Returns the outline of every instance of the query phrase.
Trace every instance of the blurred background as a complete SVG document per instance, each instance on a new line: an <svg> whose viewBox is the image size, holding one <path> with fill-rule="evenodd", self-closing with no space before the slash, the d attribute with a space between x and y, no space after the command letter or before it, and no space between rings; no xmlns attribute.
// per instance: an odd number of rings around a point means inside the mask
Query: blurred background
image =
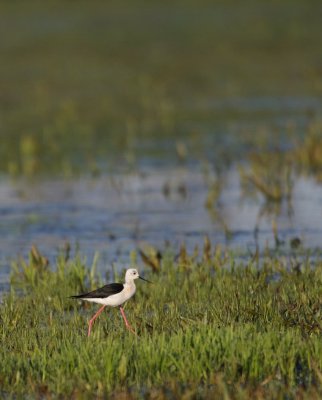
<svg viewBox="0 0 322 400"><path fill-rule="evenodd" d="M198 251L207 236L214 246L224 246L245 255L266 250L289 252L308 248L318 252L322 239L322 50L321 2L296 0L194 1L40 1L32 0L27 2L7 1L0 2L0 173L0 282L7 282L11 259L27 255L33 243L53 264L59 251L80 252L90 262L98 251L101 268L113 262L125 266L134 256L133 251L139 248L150 257L169 249L175 253L184 245L188 252Z"/></svg>

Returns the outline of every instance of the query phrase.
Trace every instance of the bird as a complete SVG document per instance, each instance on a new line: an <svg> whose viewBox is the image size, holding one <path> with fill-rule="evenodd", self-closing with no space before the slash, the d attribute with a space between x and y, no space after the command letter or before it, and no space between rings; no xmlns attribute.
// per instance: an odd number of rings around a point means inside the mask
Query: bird
<svg viewBox="0 0 322 400"><path fill-rule="evenodd" d="M111 283L104 286L95 290L90 292L77 295L70 296L70 298L76 299L102 304L102 306L90 320L88 323L88 337L90 336L93 323L98 316L99 316L106 306L115 307L119 307L120 311L125 323L126 328L134 334L136 334L126 318L122 305L134 295L136 291L136 287L134 281L138 278L147 282L152 283L146 279L140 276L136 269L131 268L126 270L125 277L125 283Z"/></svg>

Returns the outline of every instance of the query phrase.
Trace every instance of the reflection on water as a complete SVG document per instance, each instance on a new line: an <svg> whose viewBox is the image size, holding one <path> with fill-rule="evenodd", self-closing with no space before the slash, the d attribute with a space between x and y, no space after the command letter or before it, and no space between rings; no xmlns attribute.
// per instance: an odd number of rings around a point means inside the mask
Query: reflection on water
<svg viewBox="0 0 322 400"><path fill-rule="evenodd" d="M33 182L19 181L2 181L0 185L0 233L1 271L0 285L7 280L9 260L21 255L26 256L32 244L36 244L42 253L54 261L58 249L63 247L66 242L70 242L74 251L77 245L90 263L95 252L100 252L100 268L113 262L123 265L129 262L130 251L148 243L162 250L168 242L175 251L183 241L189 252L197 245L202 246L205 235L208 235L212 243L225 245L242 250L254 249L257 239L260 249L267 245L274 248L275 242L271 221L276 221L279 239L285 241L287 246L292 238L299 237L306 248L320 246L322 241L322 187L318 186L311 180L300 178L296 181L293 190L292 213L288 204L281 204L277 209L266 209L262 198L253 199L241 197L239 174L233 169L227 173L216 204L216 213L204 206L209 192L209 181L201 171L190 171L184 168L150 170L139 174L106 176L94 180L85 178L71 181L59 180L50 180Z"/></svg>

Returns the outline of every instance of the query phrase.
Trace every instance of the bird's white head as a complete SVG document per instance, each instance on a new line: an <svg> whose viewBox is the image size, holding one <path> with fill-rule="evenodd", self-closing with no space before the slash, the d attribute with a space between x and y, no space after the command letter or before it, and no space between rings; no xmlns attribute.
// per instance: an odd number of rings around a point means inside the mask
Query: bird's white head
<svg viewBox="0 0 322 400"><path fill-rule="evenodd" d="M126 271L125 278L125 282L128 283L132 282L134 280L139 278L139 274L137 270L135 269L129 269Z"/></svg>
<svg viewBox="0 0 322 400"><path fill-rule="evenodd" d="M128 269L126 272L125 277L125 281L126 283L131 284L134 280L139 278L140 279L147 282L151 283L153 283L148 280L140 276L137 270L135 269Z"/></svg>

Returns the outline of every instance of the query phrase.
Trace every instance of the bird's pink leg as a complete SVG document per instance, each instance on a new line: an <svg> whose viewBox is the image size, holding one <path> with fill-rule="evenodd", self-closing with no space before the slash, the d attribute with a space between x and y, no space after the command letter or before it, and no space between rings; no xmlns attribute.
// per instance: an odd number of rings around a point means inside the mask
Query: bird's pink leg
<svg viewBox="0 0 322 400"><path fill-rule="evenodd" d="M126 326L128 330L129 330L134 334L136 334L134 330L132 328L128 322L125 315L123 308L120 305L120 310Z"/></svg>
<svg viewBox="0 0 322 400"><path fill-rule="evenodd" d="M106 306L107 305L103 305L92 318L89 322L88 325L89 325L88 330L88 337L90 336L91 330L92 325L94 321L100 314L104 309Z"/></svg>

